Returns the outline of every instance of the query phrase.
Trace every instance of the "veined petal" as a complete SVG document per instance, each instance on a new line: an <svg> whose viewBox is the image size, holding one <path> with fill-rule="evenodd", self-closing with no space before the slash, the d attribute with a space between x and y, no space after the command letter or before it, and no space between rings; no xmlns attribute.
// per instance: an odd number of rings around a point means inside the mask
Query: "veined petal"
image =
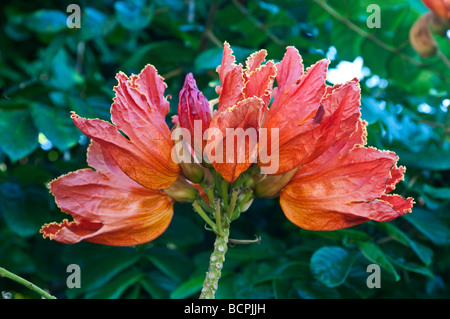
<svg viewBox="0 0 450 319"><path fill-rule="evenodd" d="M277 96L278 94L282 94L292 86L300 81L303 74L304 70L302 59L298 51L295 47L289 46L291 47L287 47L286 52L281 62L276 64L277 72L277 87L273 91L273 97Z"/></svg>
<svg viewBox="0 0 450 319"><path fill-rule="evenodd" d="M238 102L244 99L243 93L244 83L244 75L241 63L238 65L235 64L235 59L229 43L225 42L224 47L222 61L221 65L216 68L219 75L220 85L216 87L216 93L220 95L219 100L218 111L219 113L228 108L234 106Z"/></svg>
<svg viewBox="0 0 450 319"><path fill-rule="evenodd" d="M274 99L267 115L267 127L279 127L281 132L282 127L300 123L312 113L316 111L324 94L326 85L325 82L329 61L324 59L309 67L297 81L291 84L298 75L298 67L291 70L286 70L282 67L277 73L277 85L281 76L281 89L278 85L277 91L274 94ZM282 72L280 77L278 72Z"/></svg>
<svg viewBox="0 0 450 319"><path fill-rule="evenodd" d="M148 64L144 68L139 75L135 75L131 76L132 86L136 87L139 91L144 94L148 103L152 109L157 109L161 114L163 118L167 115L170 109L169 103L165 97L164 92L167 86L164 82L164 80L158 73L156 69L153 65Z"/></svg>
<svg viewBox="0 0 450 319"><path fill-rule="evenodd" d="M264 138L260 141L260 149L267 147L268 151L266 154L278 152L279 160L279 168L277 174L281 174L301 166L301 170L306 165L326 153L328 158L336 154L347 144L349 140L353 140L354 144L349 147L352 148L358 141L356 136L351 139L351 135L357 130L357 125L360 115L359 104L360 106L360 89L358 84L353 82L348 82L347 84L337 87L334 91L319 102L319 106L317 110L300 123L291 123L290 127L285 126L281 122L280 125L278 149L272 149L272 129L277 127L273 121L269 122L265 122L263 126L268 126L267 142ZM359 137L362 138L361 131ZM320 165L316 161L315 165Z"/></svg>
<svg viewBox="0 0 450 319"><path fill-rule="evenodd" d="M138 121L134 127L137 130L147 130L147 136L142 131L132 135L129 140L120 133L115 126L105 121L94 119L89 120L82 118L75 114L72 114L72 118L75 124L84 134L100 144L105 151L111 156L123 172L132 179L143 186L150 189L161 189L169 187L177 178L179 173L179 166L172 161L170 153L172 141L165 139L157 139L158 133L151 131L148 126Z"/></svg>
<svg viewBox="0 0 450 319"><path fill-rule="evenodd" d="M261 67L261 64L264 62L267 55L267 51L263 49L263 50L258 51L253 53L247 58L246 62L246 66L245 75L247 76L252 72Z"/></svg>
<svg viewBox="0 0 450 319"><path fill-rule="evenodd" d="M246 78L247 78L243 92L245 98L254 97L260 97L263 101L264 107L261 114L264 114L269 103L271 98L271 94L272 88L276 74L276 69L275 65L272 61L268 61L265 65L263 65L258 68L253 70L247 74Z"/></svg>
<svg viewBox="0 0 450 319"><path fill-rule="evenodd" d="M280 204L287 218L300 227L312 230L334 230L353 226L370 220L381 221L388 221L403 215L411 210L413 203L412 199L404 199L398 195L386 196L386 182L393 177L391 173L396 164L398 158L394 153L380 151L373 148L356 147L340 158L340 159L315 171L314 174L304 174L299 170L291 181L282 191L280 197Z"/></svg>
<svg viewBox="0 0 450 319"><path fill-rule="evenodd" d="M173 200L162 192L145 188L135 182L126 176L103 148L97 143L93 142L88 150L88 162L98 170L83 169L64 175L50 183L50 189L59 207L75 219L71 222L65 220L60 223L52 223L44 225L41 230L44 236L69 245L83 240L101 244L116 246L128 246L140 244L151 241L160 235L169 226L173 213Z"/></svg>
<svg viewBox="0 0 450 319"><path fill-rule="evenodd" d="M232 182L243 172L250 167L253 161L252 159L256 159L258 134L260 125L261 111L263 106L263 102L260 98L252 97L239 102L235 106L231 107L214 117L211 123L208 133L208 141L205 150L209 160L214 167L228 182ZM208 150L211 150L210 157ZM215 133L220 132L219 136Z"/></svg>
<svg viewBox="0 0 450 319"><path fill-rule="evenodd" d="M161 98L166 102L162 94L158 97L149 84L145 86L142 81L158 80L152 72L153 67L148 67L141 73L140 77L135 77L134 82L129 80L125 74L119 73L116 78L119 84L115 87L116 95L111 110L111 118L116 127L106 122L98 120L86 120L73 114L72 118L76 126L86 135L101 144L109 153L123 171L131 178L145 187L152 189L168 188L177 178L179 171L178 165L172 161L171 152L174 144L171 138L171 133L161 113L166 106L159 110L160 105L150 105L149 101L155 104ZM141 93L138 88L136 83L140 83L139 88L147 90L147 94ZM121 134L122 131L126 137Z"/></svg>

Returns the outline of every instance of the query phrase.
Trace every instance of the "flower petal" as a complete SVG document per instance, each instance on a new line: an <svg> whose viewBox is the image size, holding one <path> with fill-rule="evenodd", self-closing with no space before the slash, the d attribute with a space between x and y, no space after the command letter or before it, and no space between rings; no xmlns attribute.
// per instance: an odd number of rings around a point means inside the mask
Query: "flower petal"
<svg viewBox="0 0 450 319"><path fill-rule="evenodd" d="M169 226L173 213L173 200L162 192L148 189L141 186L126 176L103 148L97 143L93 142L88 150L88 162L98 170L83 169L63 176L51 182L50 189L57 203L61 210L73 216L74 221L70 222L65 220L61 223L52 223L44 225L41 232L45 238L49 237L60 242L70 244L84 240L96 243L115 246L127 246L141 244L152 240L159 236Z"/></svg>
<svg viewBox="0 0 450 319"><path fill-rule="evenodd" d="M273 126L268 127L267 142L263 135L260 144L261 149L267 146L268 152L263 154L275 153L278 152L279 160L279 168L277 174L281 174L303 165L305 165L314 160L326 152L328 152L328 157L338 153L346 144L351 135L357 130L357 125L360 115L359 104L360 106L360 89L358 84L353 82L348 83L336 89L319 103L319 108L300 123L290 122L291 126L288 127L281 123L276 125L273 121L267 120L263 126L275 125L280 126L278 148L272 149L272 143L271 139ZM266 166L261 163L262 167Z"/></svg>
<svg viewBox="0 0 450 319"><path fill-rule="evenodd" d="M312 230L333 230L353 226L370 220L381 221L388 221L396 218L411 210L412 204L412 199L404 199L398 195L386 196L386 182L392 177L391 172L395 165L398 158L394 153L380 151L373 148L356 147L338 160L317 170L312 174L305 175L299 170L291 181L282 191L280 197L280 203L287 218L300 227Z"/></svg>
<svg viewBox="0 0 450 319"><path fill-rule="evenodd" d="M261 50L253 53L247 58L246 62L246 66L245 75L247 76L252 72L261 67L261 64L264 62L267 55L267 51L263 49Z"/></svg>
<svg viewBox="0 0 450 319"><path fill-rule="evenodd" d="M256 160L258 134L260 125L261 111L263 106L263 102L260 98L252 97L239 102L234 106L222 112L214 117L208 130L208 141L205 150L209 160L214 167L228 182L232 182L244 171L249 168L255 158ZM217 130L221 136L216 136Z"/></svg>
<svg viewBox="0 0 450 319"><path fill-rule="evenodd" d="M164 80L158 73L156 69L153 65L148 64L144 68L139 75L133 75L131 78L132 86L136 87L139 91L144 94L146 98L148 103L152 109L157 109L161 114L163 118L167 115L170 109L169 103L164 96L164 92L167 86L164 82Z"/></svg>
<svg viewBox="0 0 450 319"><path fill-rule="evenodd" d="M159 140L152 134L143 135L144 132L136 133L142 137L143 141L140 141L138 137L131 135L132 140L129 140L120 133L115 126L105 121L94 119L90 120L82 118L75 114L72 114L72 118L75 124L84 134L100 144L104 149L110 155L125 174L143 186L152 189L161 189L169 187L177 178L179 173L179 166L173 162L170 155L170 142L165 139ZM148 130L147 133L152 131L145 125L141 126L139 122L135 126L135 130Z"/></svg>
<svg viewBox="0 0 450 319"><path fill-rule="evenodd" d="M84 134L100 143L110 154L125 173L131 178L145 187L153 189L168 188L176 179L179 172L179 166L171 160L171 151L174 144L172 140L170 131L158 109L150 105L145 94L141 93L122 72L116 76L119 83L115 88L116 94L111 110L111 118L117 127L101 120L87 120L72 114L73 122ZM125 133L125 138L118 130Z"/></svg>
<svg viewBox="0 0 450 319"><path fill-rule="evenodd" d="M218 110L219 113L234 105L239 101L245 99L242 92L244 87L244 76L242 66L241 64L237 65L235 63L235 59L229 43L225 42L224 47L222 61L221 65L216 68L219 75L220 85L216 87L216 93L220 95Z"/></svg>
<svg viewBox="0 0 450 319"><path fill-rule="evenodd" d="M291 86L295 84L299 81L303 74L304 70L302 59L298 51L295 47L289 46L291 47L287 47L286 52L281 62L276 64L277 72L277 83L278 87L273 90L273 95L274 97L287 91Z"/></svg>
<svg viewBox="0 0 450 319"><path fill-rule="evenodd" d="M272 61L268 61L266 64L248 73L247 78L243 92L245 98L254 97L258 97L262 99L264 104L264 107L262 111L262 116L265 112L266 108L267 108L271 98L271 93L273 84L276 74L276 69L275 65Z"/></svg>

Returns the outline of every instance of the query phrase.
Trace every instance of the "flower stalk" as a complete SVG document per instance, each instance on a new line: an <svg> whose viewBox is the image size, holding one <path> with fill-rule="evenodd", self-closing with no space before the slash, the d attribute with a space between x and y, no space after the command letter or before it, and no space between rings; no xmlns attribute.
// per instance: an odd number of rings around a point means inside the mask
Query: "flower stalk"
<svg viewBox="0 0 450 319"><path fill-rule="evenodd" d="M17 282L32 290L37 293L42 297L46 299L55 299L57 298L53 296L48 293L41 288L21 277L15 274L10 272L4 268L0 267L0 277L5 277Z"/></svg>
<svg viewBox="0 0 450 319"><path fill-rule="evenodd" d="M229 230L229 226L222 227L222 234L217 234L216 239L214 245L214 250L210 257L209 268L205 278L201 292L200 299L214 299L216 291L218 287L219 280L221 276L221 272L225 259L225 255L228 249Z"/></svg>

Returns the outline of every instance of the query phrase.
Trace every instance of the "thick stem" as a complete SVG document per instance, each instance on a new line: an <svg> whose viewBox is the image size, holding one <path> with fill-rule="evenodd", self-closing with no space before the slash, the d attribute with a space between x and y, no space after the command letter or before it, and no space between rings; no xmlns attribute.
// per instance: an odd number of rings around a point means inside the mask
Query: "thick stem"
<svg viewBox="0 0 450 319"><path fill-rule="evenodd" d="M215 299L215 293L218 287L218 284L225 259L225 255L228 248L229 226L225 226L222 230L222 236L217 235L214 245L214 250L212 254L211 254L208 272L207 271L200 298L201 299Z"/></svg>
<svg viewBox="0 0 450 319"><path fill-rule="evenodd" d="M56 298L37 286L21 277L15 274L10 272L5 269L0 267L0 277L6 277L19 283L32 290L36 292L44 298L49 299L56 299Z"/></svg>

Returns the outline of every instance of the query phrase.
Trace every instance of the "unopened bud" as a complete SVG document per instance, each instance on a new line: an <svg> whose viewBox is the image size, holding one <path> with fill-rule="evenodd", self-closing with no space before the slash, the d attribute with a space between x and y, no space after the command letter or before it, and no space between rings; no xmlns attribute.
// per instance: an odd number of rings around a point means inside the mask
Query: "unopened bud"
<svg viewBox="0 0 450 319"><path fill-rule="evenodd" d="M178 119L181 128L187 129L190 133L190 140L188 141L200 159L206 143L203 139L203 133L208 129L212 118L209 103L206 98L198 88L191 72L186 77L183 87L179 94Z"/></svg>
<svg viewBox="0 0 450 319"><path fill-rule="evenodd" d="M424 58L430 57L436 54L438 47L437 43L431 33L430 28L432 16L432 12L427 12L418 19L415 22L411 28L409 34L409 39L411 44L415 51L419 54Z"/></svg>
<svg viewBox="0 0 450 319"><path fill-rule="evenodd" d="M169 187L163 190L167 195L175 200L175 201L183 203L191 203L195 201L198 197L198 193L197 189L184 179L180 177Z"/></svg>
<svg viewBox="0 0 450 319"><path fill-rule="evenodd" d="M192 155L192 150L187 143L183 134L171 134L174 139L174 146L173 151L175 155L176 163L178 163L181 169L184 176L190 181L194 183L199 183L204 180L205 173L203 168L200 164L196 163ZM173 131L179 129L179 124L176 124Z"/></svg>
<svg viewBox="0 0 450 319"><path fill-rule="evenodd" d="M268 175L259 182L254 186L254 190L255 196L260 197L272 198L277 196L282 189L287 185L297 171L297 168L289 171L283 174L277 175Z"/></svg>

